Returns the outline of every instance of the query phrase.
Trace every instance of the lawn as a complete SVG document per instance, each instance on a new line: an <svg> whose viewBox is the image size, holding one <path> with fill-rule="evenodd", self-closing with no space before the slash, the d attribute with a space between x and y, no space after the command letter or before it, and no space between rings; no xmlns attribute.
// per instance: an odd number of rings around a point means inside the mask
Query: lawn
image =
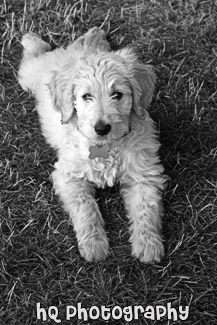
<svg viewBox="0 0 217 325"><path fill-rule="evenodd" d="M0 325L63 324L173 324L206 325L217 324L217 142L217 24L217 2L210 0L167 0L116 0L104 1L83 0L77 1L61 0L3 0L0 5L1 64L0 71L0 284ZM45 143L34 106L34 99L20 88L16 77L22 51L20 40L23 34L30 30L39 34L54 47L66 44L94 26L101 26L106 32L113 49L129 45L134 47L141 62L147 62L153 65L158 79L154 99L150 108L150 114L157 123L161 145L160 156L169 180L163 199L164 210L163 231L166 252L165 257L160 264L144 265L130 256L128 223L118 187L97 192L97 197L105 222L110 244L110 254L106 261L94 264L85 262L79 255L73 228L52 188L51 173L56 159L54 151ZM181 310L187 310L188 305L190 310L187 319L183 320ZM79 319L79 312L84 319L87 312L88 320ZM142 314L142 307L147 312Z"/></svg>

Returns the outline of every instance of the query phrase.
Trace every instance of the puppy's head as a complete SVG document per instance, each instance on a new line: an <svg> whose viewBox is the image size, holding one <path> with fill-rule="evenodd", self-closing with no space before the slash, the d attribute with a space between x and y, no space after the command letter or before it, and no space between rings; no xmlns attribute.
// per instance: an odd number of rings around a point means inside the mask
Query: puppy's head
<svg viewBox="0 0 217 325"><path fill-rule="evenodd" d="M123 49L123 50L111 53L98 52L97 54L90 54L86 57L81 57L73 68L68 62L58 73L54 73L50 86L51 95L53 99L54 107L62 113L62 123L75 122L79 131L87 138L93 142L99 144L108 142L120 138L129 132L130 124L130 115L133 110L139 118L142 118L144 113L151 101L153 95L155 79L151 66L147 65L143 65L138 62L134 53L129 49Z"/></svg>

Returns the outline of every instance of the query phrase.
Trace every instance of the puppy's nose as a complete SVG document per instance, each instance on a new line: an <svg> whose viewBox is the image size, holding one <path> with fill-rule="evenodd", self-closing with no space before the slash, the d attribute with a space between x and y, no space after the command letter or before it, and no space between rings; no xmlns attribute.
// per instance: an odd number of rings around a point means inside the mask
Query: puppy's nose
<svg viewBox="0 0 217 325"><path fill-rule="evenodd" d="M110 124L106 124L102 121L100 121L96 123L94 127L95 131L98 135L103 136L107 135L110 131L111 130L111 126Z"/></svg>

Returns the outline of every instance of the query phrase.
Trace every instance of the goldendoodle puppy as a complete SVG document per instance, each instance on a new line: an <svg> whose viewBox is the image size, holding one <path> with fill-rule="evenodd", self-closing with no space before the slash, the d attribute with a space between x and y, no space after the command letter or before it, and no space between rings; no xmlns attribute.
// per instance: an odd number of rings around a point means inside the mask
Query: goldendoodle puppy
<svg viewBox="0 0 217 325"><path fill-rule="evenodd" d="M55 169L52 175L55 189L60 196L73 224L77 237L80 254L88 261L99 261L105 259L109 251L108 240L103 226L104 224L99 208L94 198L95 187L112 186L117 180L120 184L122 194L130 224L130 240L132 244L132 254L144 263L159 262L164 253L161 235L161 217L162 213L161 198L161 192L164 187L165 179L158 155L159 143L156 136L155 126L147 111L148 106L152 99L155 82L155 75L150 65L142 65L138 60L132 49L126 48L116 51L111 51L102 30L95 27L66 48L61 48L51 51L51 46L34 33L29 33L23 36L22 43L24 50L18 76L20 84L24 90L30 90L35 97L43 133L47 141L58 152L58 161L55 165Z"/></svg>

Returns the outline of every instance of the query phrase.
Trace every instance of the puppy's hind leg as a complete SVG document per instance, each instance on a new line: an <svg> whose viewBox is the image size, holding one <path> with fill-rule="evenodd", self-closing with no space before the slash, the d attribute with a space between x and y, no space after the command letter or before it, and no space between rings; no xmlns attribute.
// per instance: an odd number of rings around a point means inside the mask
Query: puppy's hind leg
<svg viewBox="0 0 217 325"><path fill-rule="evenodd" d="M88 31L85 35L84 46L85 47L90 49L91 47L94 51L97 49L107 52L111 50L110 47L110 46L106 39L105 32L101 29L97 27L94 27Z"/></svg>
<svg viewBox="0 0 217 325"><path fill-rule="evenodd" d="M51 51L51 45L41 39L40 36L32 32L29 32L22 37L22 41L21 42L23 46L24 50L23 51L23 59L25 59L27 60L41 55L47 52Z"/></svg>
<svg viewBox="0 0 217 325"><path fill-rule="evenodd" d="M84 52L94 52L94 53L98 50L106 52L109 52L111 49L109 44L106 39L105 32L101 29L97 27L93 27L85 33L85 34L81 36L68 46L67 50L71 51L73 49Z"/></svg>

